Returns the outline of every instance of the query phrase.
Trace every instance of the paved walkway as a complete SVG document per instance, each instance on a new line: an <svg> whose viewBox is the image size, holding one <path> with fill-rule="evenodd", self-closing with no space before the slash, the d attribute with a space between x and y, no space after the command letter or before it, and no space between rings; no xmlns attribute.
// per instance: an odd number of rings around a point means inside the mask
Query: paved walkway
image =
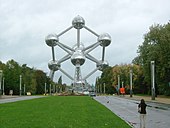
<svg viewBox="0 0 170 128"><path fill-rule="evenodd" d="M133 98L129 98L129 96L122 97L118 96L98 96L93 98L104 105L114 113L131 125L134 128L139 128L139 114L137 111L137 107L139 103L141 98L145 99L148 106L147 109L147 127L145 128L169 128L170 124L170 120L169 122L170 116L170 108L169 99L164 99L156 100L156 103L152 101L148 98L137 96L133 96ZM167 100L166 101L166 102L163 101Z"/></svg>
<svg viewBox="0 0 170 128"><path fill-rule="evenodd" d="M14 102L19 101L32 99L45 97L43 96L1 96L0 100L0 104L5 103Z"/></svg>
<svg viewBox="0 0 170 128"><path fill-rule="evenodd" d="M170 96L169 98L167 97L160 96L156 97L155 96L155 100L151 100L151 96L139 96L133 95L131 98L129 95L125 95L124 98L135 100L140 101L141 99L145 99L146 102L158 103L169 104L170 106ZM121 97L123 97L122 95Z"/></svg>

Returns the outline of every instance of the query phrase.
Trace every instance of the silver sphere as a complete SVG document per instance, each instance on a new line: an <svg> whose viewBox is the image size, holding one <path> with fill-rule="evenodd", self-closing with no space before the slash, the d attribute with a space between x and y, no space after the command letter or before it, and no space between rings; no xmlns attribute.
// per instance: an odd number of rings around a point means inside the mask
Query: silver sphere
<svg viewBox="0 0 170 128"><path fill-rule="evenodd" d="M83 28L84 24L85 26L85 21L82 17L78 15L78 16L73 19L72 24L74 27L74 28L79 29Z"/></svg>
<svg viewBox="0 0 170 128"><path fill-rule="evenodd" d="M78 64L83 65L85 61L85 57L83 53L82 54L82 50L76 50L71 57L71 61L73 65L74 65Z"/></svg>
<svg viewBox="0 0 170 128"><path fill-rule="evenodd" d="M102 43L99 45L104 46L105 46L105 47L109 45L110 45L111 41L111 36L109 34L105 33L100 35L99 34L98 41Z"/></svg>
<svg viewBox="0 0 170 128"><path fill-rule="evenodd" d="M58 41L59 41L58 36L55 34L49 34L45 39L47 45L53 47L51 46L56 46Z"/></svg>
<svg viewBox="0 0 170 128"><path fill-rule="evenodd" d="M105 67L107 67L109 65L107 61L104 61L100 60L98 64L96 66L101 68L98 69L102 71Z"/></svg>
<svg viewBox="0 0 170 128"><path fill-rule="evenodd" d="M58 62L56 61L51 60L50 62L49 60L48 66L50 70L57 71L58 69L59 66L60 68L60 64L56 63Z"/></svg>
<svg viewBox="0 0 170 128"><path fill-rule="evenodd" d="M74 45L73 48L75 51L75 53L74 51L71 57L71 61L73 65L74 65L78 64L83 65L85 61L85 57L83 52L84 46L81 42L80 45L77 49L77 45Z"/></svg>

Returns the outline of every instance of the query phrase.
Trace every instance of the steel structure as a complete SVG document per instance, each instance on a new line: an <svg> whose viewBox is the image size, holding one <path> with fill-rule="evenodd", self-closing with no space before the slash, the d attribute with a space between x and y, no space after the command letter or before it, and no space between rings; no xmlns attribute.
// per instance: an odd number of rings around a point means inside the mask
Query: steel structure
<svg viewBox="0 0 170 128"><path fill-rule="evenodd" d="M69 78L73 81L74 84L73 84L75 88L80 88L85 83L86 79L98 70L102 70L104 66L108 65L107 61L104 60L105 52L105 47L107 47L111 42L111 38L109 34L105 33L100 35L96 33L85 25L85 20L80 16L76 16L72 21L72 25L60 33L58 34L50 34L45 38L46 44L52 48L52 59L48 64L49 70L50 68L50 73L49 77L53 80L54 75L55 71L59 70ZM73 28L77 30L77 43L72 48L67 45L62 43L59 41L59 37L63 35L65 33L72 29ZM97 42L85 48L83 43L80 43L80 30L84 28L85 29L97 37ZM95 63L96 63L96 68L90 72L89 73L89 74L83 77L82 78L81 72L81 68L80 68L85 62L86 58ZM75 66L75 73L74 77L71 76L65 71L61 68L61 64L68 59L71 59L72 64ZM102 48L102 60L98 60L89 53L93 50L100 45ZM67 55L56 61L54 47L57 46L64 50L67 54Z"/></svg>

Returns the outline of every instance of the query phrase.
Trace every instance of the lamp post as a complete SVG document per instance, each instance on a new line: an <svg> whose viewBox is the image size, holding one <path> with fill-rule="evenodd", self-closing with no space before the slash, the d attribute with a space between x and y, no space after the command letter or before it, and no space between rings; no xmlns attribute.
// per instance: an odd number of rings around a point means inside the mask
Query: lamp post
<svg viewBox="0 0 170 128"><path fill-rule="evenodd" d="M98 84L97 87L97 92L99 95L100 91L100 84Z"/></svg>
<svg viewBox="0 0 170 128"><path fill-rule="evenodd" d="M50 85L50 96L51 94L51 83Z"/></svg>
<svg viewBox="0 0 170 128"><path fill-rule="evenodd" d="M26 90L25 87L25 83L24 85L24 96L25 94Z"/></svg>
<svg viewBox="0 0 170 128"><path fill-rule="evenodd" d="M130 97L132 97L132 69L130 69Z"/></svg>
<svg viewBox="0 0 170 128"><path fill-rule="evenodd" d="M102 84L100 84L100 94L102 94Z"/></svg>
<svg viewBox="0 0 170 128"><path fill-rule="evenodd" d="M3 95L5 95L4 87L4 83L5 79L3 76Z"/></svg>
<svg viewBox="0 0 170 128"><path fill-rule="evenodd" d="M122 80L122 88L124 88L124 82Z"/></svg>
<svg viewBox="0 0 170 128"><path fill-rule="evenodd" d="M46 94L46 81L45 83L45 96Z"/></svg>
<svg viewBox="0 0 170 128"><path fill-rule="evenodd" d="M151 61L151 78L152 88L151 86L152 90L152 100L155 100L155 62L153 61Z"/></svg>
<svg viewBox="0 0 170 128"><path fill-rule="evenodd" d="M22 92L21 86L22 84L22 75L20 75L20 97Z"/></svg>
<svg viewBox="0 0 170 128"><path fill-rule="evenodd" d="M120 90L119 92L120 88L120 75L118 75L118 95L120 95Z"/></svg>
<svg viewBox="0 0 170 128"><path fill-rule="evenodd" d="M104 95L105 93L105 82L104 84Z"/></svg>
<svg viewBox="0 0 170 128"><path fill-rule="evenodd" d="M2 90L1 86L2 82L1 84L2 81L2 78L3 72L4 71L0 70L0 95L2 95Z"/></svg>

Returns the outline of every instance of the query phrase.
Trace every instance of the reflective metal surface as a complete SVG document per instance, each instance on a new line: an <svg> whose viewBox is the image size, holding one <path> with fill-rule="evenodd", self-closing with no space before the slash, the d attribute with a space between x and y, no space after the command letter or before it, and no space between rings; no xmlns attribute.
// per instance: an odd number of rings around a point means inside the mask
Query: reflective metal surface
<svg viewBox="0 0 170 128"><path fill-rule="evenodd" d="M59 66L60 68L60 64L57 63L57 61L53 61L53 60L49 62L48 65L49 69L55 71L59 70L58 69Z"/></svg>
<svg viewBox="0 0 170 128"><path fill-rule="evenodd" d="M85 20L80 16L78 16L74 18L72 22L72 25L75 27L73 28L79 29L83 28L84 24L85 26Z"/></svg>
<svg viewBox="0 0 170 128"><path fill-rule="evenodd" d="M109 34L105 33L100 35L99 34L98 41L101 42L101 46L105 46L105 47L109 45L110 45L111 41L111 38Z"/></svg>
<svg viewBox="0 0 170 128"><path fill-rule="evenodd" d="M108 66L108 62L104 60L105 52L105 47L106 47L111 44L111 39L110 35L106 33L99 35L95 32L86 26L85 25L85 20L80 16L76 16L72 21L72 26L68 27L68 28L57 35L58 34L51 34L46 37L45 41L48 46L52 47L52 62L51 60L48 64L49 69L51 70L50 73L50 77L52 80L54 76L54 72L58 70L60 71L72 80L73 84L73 89L78 90L84 89L86 86L86 79L98 70L102 71L104 67ZM64 44L60 42L59 41L58 37L63 35L64 34L68 31L72 29L72 28L77 29L77 39L76 46L75 44L72 48L68 45ZM79 43L81 42L80 35L80 30L84 28L85 29L92 34L97 37L97 42L94 43L89 46L86 47L85 48L83 43ZM96 68L92 70L89 69L89 71L88 75L82 77L81 72L81 67L85 62L86 58L93 62L94 63L96 63ZM69 59L70 59L72 63L75 67L75 71L74 78L69 75L65 70L60 67L63 62L64 64L64 62ZM55 57L54 53L55 54L54 46L58 46L59 47L66 52L67 52L67 55L66 55L60 59L56 59L59 61L56 61ZM102 60L99 60L92 56L90 54L91 51L98 47L98 46L102 46Z"/></svg>
<svg viewBox="0 0 170 128"><path fill-rule="evenodd" d="M59 41L57 35L55 34L49 34L45 39L47 45L50 46L56 46L58 41Z"/></svg>

